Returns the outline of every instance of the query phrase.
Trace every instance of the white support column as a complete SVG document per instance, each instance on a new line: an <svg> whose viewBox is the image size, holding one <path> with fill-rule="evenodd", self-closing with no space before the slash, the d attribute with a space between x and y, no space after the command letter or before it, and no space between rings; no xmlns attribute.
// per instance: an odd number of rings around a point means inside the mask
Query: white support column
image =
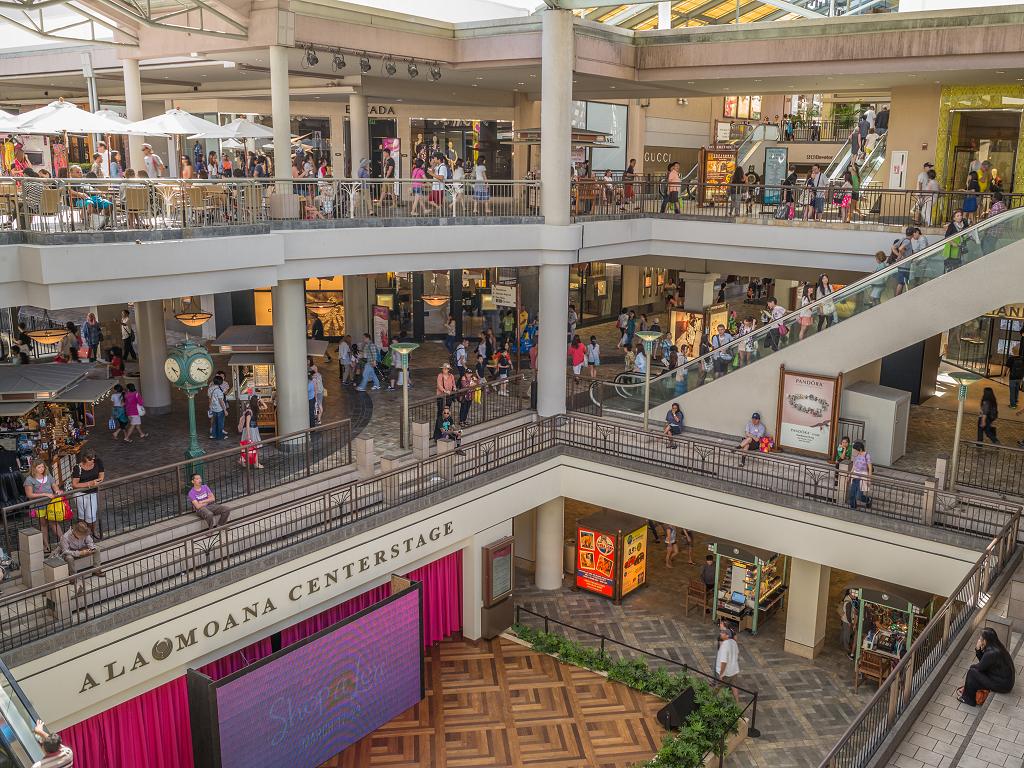
<svg viewBox="0 0 1024 768"><path fill-rule="evenodd" d="M805 658L815 658L824 646L828 611L830 567L792 557L791 561L789 587L787 597L787 622L784 648L786 652Z"/></svg>
<svg viewBox="0 0 1024 768"><path fill-rule="evenodd" d="M367 112L368 108L366 95L359 93L354 93L349 96L349 102L351 174L354 179L357 175L360 160L370 158L370 148ZM411 174L411 170L403 174L407 176ZM409 150L410 159L414 151Z"/></svg>
<svg viewBox="0 0 1024 768"><path fill-rule="evenodd" d="M658 29L660 30L671 29L672 6L672 2L658 2Z"/></svg>
<svg viewBox="0 0 1024 768"><path fill-rule="evenodd" d="M542 35L541 162L542 210L546 225L565 225L570 223L569 186L570 180L572 88L574 57L574 39L573 16L570 10L543 10Z"/></svg>
<svg viewBox="0 0 1024 768"><path fill-rule="evenodd" d="M123 63L123 75L126 110L127 120L134 122L144 120L142 97L140 69L138 60L126 59ZM128 136L129 150L126 167L130 167L136 170L144 169L144 160L142 152L143 136Z"/></svg>
<svg viewBox="0 0 1024 768"><path fill-rule="evenodd" d="M774 295L779 305L789 310L793 310L797 308L796 304L799 300L798 296L794 297L794 290L799 285L799 281L792 280L774 279Z"/></svg>
<svg viewBox="0 0 1024 768"><path fill-rule="evenodd" d="M163 311L163 304L161 300L150 300L136 303L137 351L139 357L140 385L148 414L156 415L171 412L171 385L164 372L164 364L167 354L166 332Z"/></svg>
<svg viewBox="0 0 1024 768"><path fill-rule="evenodd" d="M361 345L363 333L371 333L371 309L375 301L375 280L373 276L365 276L345 275L344 280L344 302L343 306L345 321L345 333L352 336L353 341Z"/></svg>
<svg viewBox="0 0 1024 768"><path fill-rule="evenodd" d="M307 387L305 287L302 279L281 280L272 290L275 379L276 378L278 435L309 429Z"/></svg>
<svg viewBox="0 0 1024 768"><path fill-rule="evenodd" d="M553 590L561 588L563 581L564 525L564 499L559 497L546 502L537 509L536 556L535 581L538 588L544 590Z"/></svg>
<svg viewBox="0 0 1024 768"><path fill-rule="evenodd" d="M270 67L272 124L274 149L273 153L274 175L277 180L276 188L278 193L287 193L291 191L291 169L290 118L288 59L288 47L273 44L269 50Z"/></svg>
<svg viewBox="0 0 1024 768"><path fill-rule="evenodd" d="M703 311L705 307L714 303L717 284L720 275L716 273L703 274L699 273L684 273L680 275L684 282L684 295L683 306L685 310L695 312Z"/></svg>
<svg viewBox="0 0 1024 768"><path fill-rule="evenodd" d="M568 265L540 265L539 312L540 324L537 381L538 392L537 403L538 414L543 417L565 413L565 401L566 356L568 323L568 289L569 269Z"/></svg>

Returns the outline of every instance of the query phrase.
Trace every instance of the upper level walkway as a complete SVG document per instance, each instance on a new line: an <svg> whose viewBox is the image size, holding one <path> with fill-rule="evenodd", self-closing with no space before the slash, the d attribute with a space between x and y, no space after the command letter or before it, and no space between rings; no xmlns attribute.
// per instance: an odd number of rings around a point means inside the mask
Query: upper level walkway
<svg viewBox="0 0 1024 768"><path fill-rule="evenodd" d="M574 190L575 223L565 227L546 226L539 213L539 182L451 182L430 201L425 182L326 180L293 183L295 192L278 194L272 184L250 179L211 182L134 180L79 182L0 182L0 266L0 304L29 304L49 309L194 294L196 273L203 273L203 290L210 293L259 287L322 274L355 275L391 271L566 264L636 258L670 260L681 270L759 275L770 264L781 278L786 270L828 271L834 280L849 281L874 268L873 252L887 249L908 223L919 222L932 237L941 237L943 220L962 202L962 193L940 194L923 199L913 191L864 190L857 210L841 189L821 191L818 213L801 188L688 187L664 214L662 183L648 179L604 185L584 180ZM993 200L984 195L979 210L986 213Z"/></svg>
<svg viewBox="0 0 1024 768"><path fill-rule="evenodd" d="M103 671L113 659L130 658L206 616L193 638L160 664L160 679L231 643L240 647L257 633L407 564L473 543L473 537L554 497L565 496L620 509L656 505L664 522L732 540L740 529L760 546L858 573L867 568L880 579L948 595L993 537L1001 542L991 555L1001 562L1017 541L1021 505L938 490L933 483L876 478L871 510L850 510L843 501L849 477L833 467L771 455L740 456L733 450L689 439L671 451L661 439L639 430L575 415L528 423L464 446L464 455L444 451L422 462L400 462L378 472L362 453L363 477L336 481L331 488L267 508L243 506L225 527L186 535L104 563L104 576L58 577L42 585L0 598L0 645L34 700L44 699L52 718L88 713L153 678L153 669L121 675ZM76 670L104 680L94 689L77 690L80 680L68 679L66 663L74 659ZM251 606L257 598L274 600L274 615L247 615L243 628L241 605ZM231 636L216 637L230 614Z"/></svg>

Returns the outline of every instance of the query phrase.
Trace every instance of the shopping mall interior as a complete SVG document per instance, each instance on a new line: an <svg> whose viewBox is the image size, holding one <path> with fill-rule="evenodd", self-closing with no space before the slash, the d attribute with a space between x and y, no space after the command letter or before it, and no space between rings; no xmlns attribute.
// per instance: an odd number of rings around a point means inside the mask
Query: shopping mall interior
<svg viewBox="0 0 1024 768"><path fill-rule="evenodd" d="M985 0L690 0L602 4L593 0L360 0L246 5L225 0L0 0L0 742L0 768L522 768L766 768L1011 768L1024 758L1024 705L1014 677L1024 671L1024 348L1024 7Z"/></svg>

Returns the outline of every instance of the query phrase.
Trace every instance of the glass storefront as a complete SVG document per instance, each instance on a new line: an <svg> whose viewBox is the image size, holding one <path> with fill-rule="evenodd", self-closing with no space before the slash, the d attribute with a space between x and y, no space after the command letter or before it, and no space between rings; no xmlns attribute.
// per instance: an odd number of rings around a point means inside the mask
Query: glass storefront
<svg viewBox="0 0 1024 768"><path fill-rule="evenodd" d="M944 359L957 366L990 377L1000 378L1005 374L1008 358L1020 354L1024 327L1024 304L1009 305L950 329L946 335Z"/></svg>
<svg viewBox="0 0 1024 768"><path fill-rule="evenodd" d="M498 142L498 133L511 133L512 123L507 121L424 119L410 119L410 125L414 154L422 160L427 160L432 154L440 152L452 163L459 159L463 160L468 175L480 157L484 157L488 177L492 179L510 179L512 172L512 146Z"/></svg>
<svg viewBox="0 0 1024 768"><path fill-rule="evenodd" d="M1001 188L1006 192L1024 192L1024 155L1021 144L1024 133L1024 85L1000 85L996 86L962 86L944 87L941 94L936 159L936 172L942 189L964 189L969 171L981 170L984 163L987 172L978 173L984 192L990 178L1001 179Z"/></svg>

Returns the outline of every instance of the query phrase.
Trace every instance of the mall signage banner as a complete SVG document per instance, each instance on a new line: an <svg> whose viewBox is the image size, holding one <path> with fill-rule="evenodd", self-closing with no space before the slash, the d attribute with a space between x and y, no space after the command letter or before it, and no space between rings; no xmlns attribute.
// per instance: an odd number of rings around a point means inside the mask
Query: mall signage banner
<svg viewBox="0 0 1024 768"><path fill-rule="evenodd" d="M830 458L837 430L842 380L842 374L834 377L790 371L781 366L775 444L777 449L794 451L826 459Z"/></svg>

